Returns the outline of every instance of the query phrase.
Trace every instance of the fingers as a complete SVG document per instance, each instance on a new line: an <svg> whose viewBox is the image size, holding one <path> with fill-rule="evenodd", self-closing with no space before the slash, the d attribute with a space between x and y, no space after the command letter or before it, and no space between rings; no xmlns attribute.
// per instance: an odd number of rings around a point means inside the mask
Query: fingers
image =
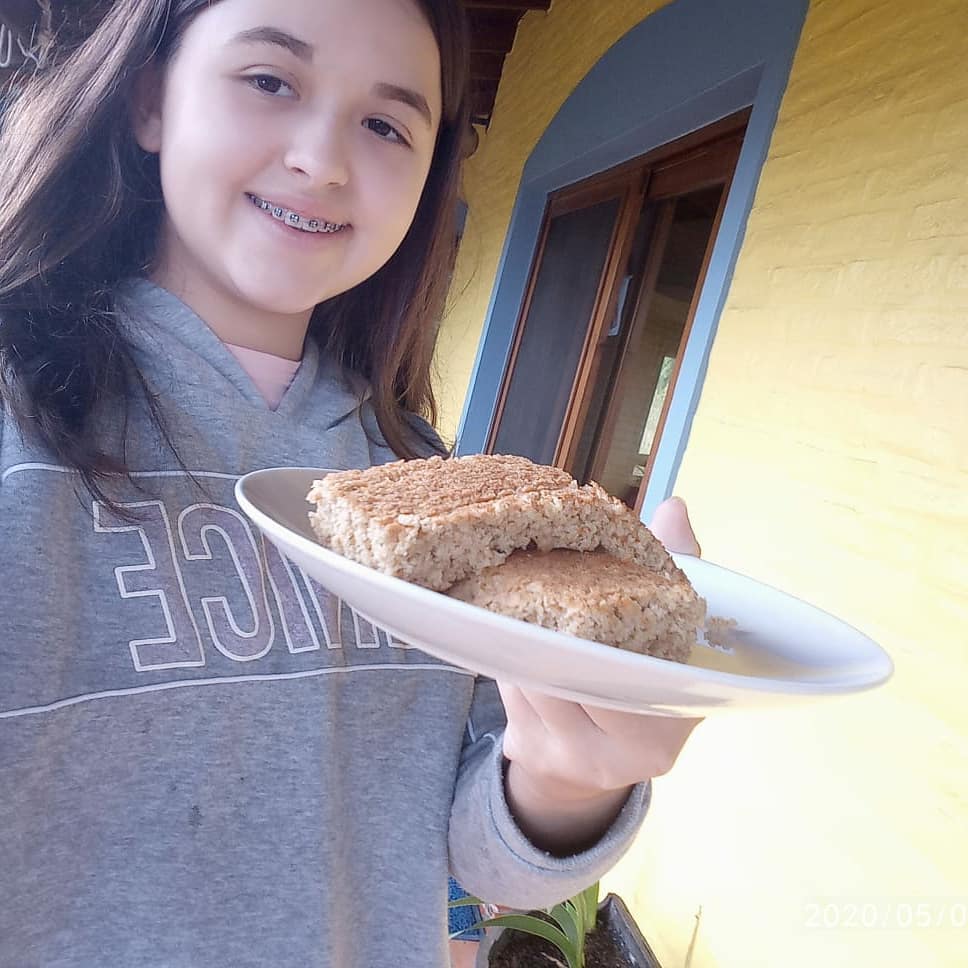
<svg viewBox="0 0 968 968"><path fill-rule="evenodd" d="M504 751L508 759L528 760L533 757L539 745L555 742L562 737L581 736L592 726L587 715L580 705L498 681L498 686L506 712L508 725L505 732Z"/></svg>
<svg viewBox="0 0 968 968"><path fill-rule="evenodd" d="M503 755L509 760L527 761L528 755L539 742L543 742L547 731L543 722L523 692L517 687L506 683L498 682L498 687L506 713L507 723L503 740Z"/></svg>
<svg viewBox="0 0 968 968"><path fill-rule="evenodd" d="M692 527L685 502L681 498L673 497L661 503L656 509L649 528L670 552L699 556L701 555L701 549Z"/></svg>
<svg viewBox="0 0 968 968"><path fill-rule="evenodd" d="M703 719L656 714L631 713L586 705L582 707L585 713L604 734L616 737L639 737L644 733L651 735L672 738L683 737L683 742Z"/></svg>
<svg viewBox="0 0 968 968"><path fill-rule="evenodd" d="M498 681L497 685L505 710L508 722L522 725L523 729L533 730L537 728L544 729L543 724L528 699L519 687L505 682Z"/></svg>
<svg viewBox="0 0 968 968"><path fill-rule="evenodd" d="M583 732L595 728L583 706L573 701L553 697L543 693L527 690L521 693L542 721L549 732L561 736L573 735L579 731Z"/></svg>
<svg viewBox="0 0 968 968"><path fill-rule="evenodd" d="M688 738L701 719L637 714L586 706L499 682L508 720L504 741L504 756L518 764L534 777L593 791L612 790L665 774L672 768Z"/></svg>
<svg viewBox="0 0 968 968"><path fill-rule="evenodd" d="M623 750L630 763L638 763L644 779L663 775L671 770L688 739L702 719L659 715L646 715L621 712L585 706L585 713L597 725L612 748Z"/></svg>
<svg viewBox="0 0 968 968"><path fill-rule="evenodd" d="M611 773L608 762L615 752L610 741L592 721L580 704L504 683L498 683L507 716L507 726L504 734L503 753L508 760L517 764L530 778L529 782L565 799L596 794L607 788Z"/></svg>

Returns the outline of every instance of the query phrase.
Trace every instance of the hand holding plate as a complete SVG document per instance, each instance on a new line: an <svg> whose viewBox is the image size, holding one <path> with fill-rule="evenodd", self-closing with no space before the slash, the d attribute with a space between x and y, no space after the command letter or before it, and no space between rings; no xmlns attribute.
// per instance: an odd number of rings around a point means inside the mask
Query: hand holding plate
<svg viewBox="0 0 968 968"><path fill-rule="evenodd" d="M536 691L498 682L507 717L503 752L509 763L506 779L507 798L518 822L533 841L556 850L574 849L574 845L593 842L616 816L633 785L669 772L699 719L646 715L610 710L551 697ZM700 548L691 526L684 502L674 497L660 505L649 527L670 551L698 555Z"/></svg>

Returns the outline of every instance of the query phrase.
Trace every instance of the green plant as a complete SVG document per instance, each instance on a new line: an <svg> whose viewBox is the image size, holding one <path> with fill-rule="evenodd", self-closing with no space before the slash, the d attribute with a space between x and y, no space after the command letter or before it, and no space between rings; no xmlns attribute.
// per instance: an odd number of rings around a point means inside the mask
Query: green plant
<svg viewBox="0 0 968 968"><path fill-rule="evenodd" d="M584 891L542 912L549 920L526 913L514 913L504 914L475 923L472 928L502 927L516 930L543 938L555 946L566 959L567 968L585 968L585 936L594 929L597 917L599 890L597 882ZM478 898L466 897L449 903L449 907L458 907L482 904Z"/></svg>

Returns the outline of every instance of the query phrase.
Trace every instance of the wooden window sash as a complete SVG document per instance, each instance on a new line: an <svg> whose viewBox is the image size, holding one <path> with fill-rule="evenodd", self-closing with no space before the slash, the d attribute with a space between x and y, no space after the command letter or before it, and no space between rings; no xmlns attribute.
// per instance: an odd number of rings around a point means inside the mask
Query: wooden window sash
<svg viewBox="0 0 968 968"><path fill-rule="evenodd" d="M598 361L600 341L609 320L613 317L618 300L617 280L626 264L644 202L683 194L682 184L688 183L687 191L698 190L730 178L751 111L746 109L633 160L554 193L548 198L524 299L518 317L484 451L492 454L500 429L527 322L540 275L552 221L559 216L621 197L620 209L592 313L555 452L554 465L564 467L574 458L584 420L591 402L590 388ZM686 339L708 266L709 248L706 254L684 333ZM659 441L680 364L682 342L656 435ZM711 238L716 238L728 189L726 182ZM654 447L638 497L640 504L654 457ZM597 461L601 447L596 441L593 461ZM720 156L731 159L732 168Z"/></svg>

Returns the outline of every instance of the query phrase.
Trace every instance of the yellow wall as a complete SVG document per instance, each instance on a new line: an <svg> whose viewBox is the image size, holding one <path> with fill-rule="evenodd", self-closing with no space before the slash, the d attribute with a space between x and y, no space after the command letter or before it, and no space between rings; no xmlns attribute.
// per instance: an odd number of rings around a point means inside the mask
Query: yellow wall
<svg viewBox="0 0 968 968"><path fill-rule="evenodd" d="M709 720L698 730L673 773L657 782L652 815L634 848L605 884L626 897L665 967L961 966L968 964L968 929L951 926L968 902L968 395L968 5L962 0L813 0L717 338L677 491L688 499L707 557L777 584L850 620L882 642L896 660L896 678L883 690L811 708ZM580 78L613 41L661 3L555 0L551 14L527 15L499 96L493 125L467 175L471 214L454 301L440 344L445 432L456 427L521 168L544 127ZM848 927L852 903L895 927ZM810 927L815 909L839 926ZM930 917L931 927L903 927L910 917Z"/></svg>

